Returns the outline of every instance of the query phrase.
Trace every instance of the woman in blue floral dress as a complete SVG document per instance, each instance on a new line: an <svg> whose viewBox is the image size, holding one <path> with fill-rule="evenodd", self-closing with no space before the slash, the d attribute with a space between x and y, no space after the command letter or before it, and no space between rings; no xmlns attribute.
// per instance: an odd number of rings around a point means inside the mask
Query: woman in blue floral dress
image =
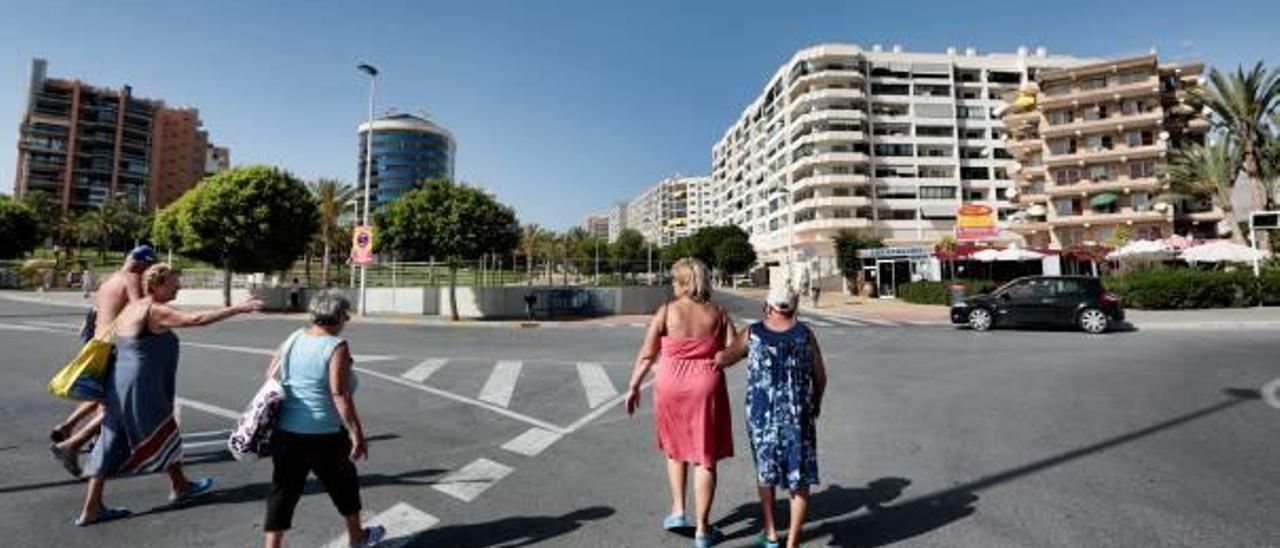
<svg viewBox="0 0 1280 548"><path fill-rule="evenodd" d="M748 355L746 402L747 431L757 473L757 484L762 506L764 529L759 538L760 544L768 548L780 546L774 518L775 488L781 486L790 491L791 505L787 547L799 546L800 532L807 511L810 485L819 484L815 420L819 416L826 379L825 366L817 340L809 327L795 319L798 297L791 289L772 290L767 299L764 320L753 324L731 349L726 350L721 358L722 366L727 366Z"/></svg>

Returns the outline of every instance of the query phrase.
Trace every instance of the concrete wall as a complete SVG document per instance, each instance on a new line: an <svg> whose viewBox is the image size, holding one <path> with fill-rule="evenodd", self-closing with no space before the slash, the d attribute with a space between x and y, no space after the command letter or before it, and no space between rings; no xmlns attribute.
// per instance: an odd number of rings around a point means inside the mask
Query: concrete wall
<svg viewBox="0 0 1280 548"><path fill-rule="evenodd" d="M509 319L526 317L525 295L535 296L534 315L536 319L550 319L621 314L651 314L672 295L669 287L544 287L482 287L458 286L457 291L459 317L474 319ZM450 317L449 287L437 288L408 287L402 288L370 288L366 290L369 313ZM252 294L264 300L268 311L283 311L288 309L289 288L260 287L251 289L232 289L232 302L237 303ZM182 289L175 304L191 307L219 307L223 305L221 289ZM359 291L339 288L351 300L354 308L359 309ZM305 289L302 298L303 308L313 292Z"/></svg>

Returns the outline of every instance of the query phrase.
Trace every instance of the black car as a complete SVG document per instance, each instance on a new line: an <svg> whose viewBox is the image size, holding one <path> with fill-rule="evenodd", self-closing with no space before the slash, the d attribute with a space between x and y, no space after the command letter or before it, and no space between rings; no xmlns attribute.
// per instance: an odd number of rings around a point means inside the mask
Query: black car
<svg viewBox="0 0 1280 548"><path fill-rule="evenodd" d="M1124 320L1124 313L1117 297L1103 289L1100 279L1080 276L1034 276L1016 279L987 294L970 297L951 306L951 319L954 324L966 325L977 331L985 331L995 327L1018 325L1075 326L1088 333L1102 333Z"/></svg>

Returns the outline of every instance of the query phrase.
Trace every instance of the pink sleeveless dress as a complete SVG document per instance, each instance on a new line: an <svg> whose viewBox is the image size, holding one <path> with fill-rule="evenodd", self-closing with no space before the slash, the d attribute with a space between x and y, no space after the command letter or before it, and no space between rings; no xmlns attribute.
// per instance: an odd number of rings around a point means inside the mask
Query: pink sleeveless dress
<svg viewBox="0 0 1280 548"><path fill-rule="evenodd" d="M711 468L718 460L733 456L732 432L730 406L724 374L715 364L714 356L721 346L718 337L690 338L666 336L661 339L661 357L657 368L654 400L658 447L668 458Z"/></svg>

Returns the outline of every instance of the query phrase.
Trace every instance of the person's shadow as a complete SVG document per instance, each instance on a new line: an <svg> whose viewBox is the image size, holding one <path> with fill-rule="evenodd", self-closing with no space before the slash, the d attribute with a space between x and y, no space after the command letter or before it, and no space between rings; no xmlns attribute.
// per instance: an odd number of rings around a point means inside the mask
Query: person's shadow
<svg viewBox="0 0 1280 548"><path fill-rule="evenodd" d="M912 482L906 478L886 477L874 481L862 488L848 488L835 483L811 494L806 523L824 522L815 528L806 526L805 539L828 537L830 546L867 547L882 546L932 531L972 514L976 510L971 506L979 497L969 492L945 492L892 505ZM748 522L746 527L728 537L732 539L757 535L763 528L759 503L748 503L738 507L714 524L723 530L741 522ZM784 532L790 520L788 496L785 490L779 490L775 516L779 532ZM866 513L857 513L864 508Z"/></svg>
<svg viewBox="0 0 1280 548"><path fill-rule="evenodd" d="M534 545L567 534L580 528L584 522L604 519L617 512L611 507L595 506L578 510L559 516L524 516L512 517L481 523L433 528L415 537L408 546L427 547L448 546L452 548L482 548L496 546L511 548Z"/></svg>

